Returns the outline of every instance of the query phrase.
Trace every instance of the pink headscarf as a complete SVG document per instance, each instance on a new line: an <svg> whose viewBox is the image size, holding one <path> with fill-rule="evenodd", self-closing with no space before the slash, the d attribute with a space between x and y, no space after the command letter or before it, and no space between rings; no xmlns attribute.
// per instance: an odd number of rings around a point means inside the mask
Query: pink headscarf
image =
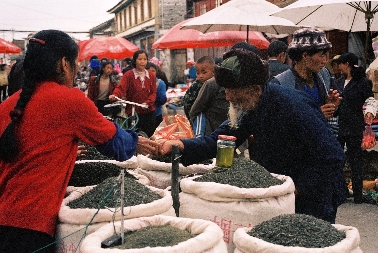
<svg viewBox="0 0 378 253"><path fill-rule="evenodd" d="M154 57L153 56L150 60L150 62L155 64L156 65L160 67L162 64L162 63L158 58Z"/></svg>

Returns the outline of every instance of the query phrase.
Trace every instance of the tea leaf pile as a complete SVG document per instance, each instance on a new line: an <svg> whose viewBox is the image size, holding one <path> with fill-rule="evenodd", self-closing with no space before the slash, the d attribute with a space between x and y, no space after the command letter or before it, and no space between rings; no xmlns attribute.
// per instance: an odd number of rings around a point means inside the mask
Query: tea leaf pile
<svg viewBox="0 0 378 253"><path fill-rule="evenodd" d="M68 185L71 186L81 187L85 186L96 185L100 183L104 180L110 177L115 177L119 175L121 171L122 167L111 163L103 162L85 162L83 163L76 163L70 179ZM136 180L136 178L125 170L125 177L127 177Z"/></svg>
<svg viewBox="0 0 378 253"><path fill-rule="evenodd" d="M168 225L164 225L160 226L151 226L139 229L140 230L126 232L124 238L125 243L121 245L112 248L126 249L130 249L150 247L164 247L177 245L178 243L186 241L191 238L196 237L186 230L182 230L178 228Z"/></svg>
<svg viewBox="0 0 378 253"><path fill-rule="evenodd" d="M332 246L341 241L346 237L345 233L336 229L328 222L316 218L312 216L301 214L286 214L284 215L280 215L256 225L248 234L252 236L274 244L286 246L295 246L309 248L322 248Z"/></svg>
<svg viewBox="0 0 378 253"><path fill-rule="evenodd" d="M232 166L228 169L221 169L216 167L211 171L205 174L200 177L194 179L194 181L201 182L214 182L222 184L227 184L241 188L267 188L276 185L280 185L284 182L274 177L263 167L257 163L249 159L243 158L235 158Z"/></svg>
<svg viewBox="0 0 378 253"><path fill-rule="evenodd" d="M116 186L115 193L111 195L106 201L105 206L111 208L120 207L120 185L117 177L113 177L106 179L91 190L79 198L72 201L68 203L69 207L74 209L81 208L87 208L96 209L100 207L101 203L105 197L114 186ZM149 203L162 198L160 195L152 191L144 185L134 180L129 178L125 178L124 202L124 206L132 206Z"/></svg>
<svg viewBox="0 0 378 253"><path fill-rule="evenodd" d="M83 157L78 158L75 160L104 160L115 159L113 158L102 155L99 151L98 153L97 149L93 146L91 146L84 143L80 141L79 144L80 145L84 145L87 151L86 155Z"/></svg>

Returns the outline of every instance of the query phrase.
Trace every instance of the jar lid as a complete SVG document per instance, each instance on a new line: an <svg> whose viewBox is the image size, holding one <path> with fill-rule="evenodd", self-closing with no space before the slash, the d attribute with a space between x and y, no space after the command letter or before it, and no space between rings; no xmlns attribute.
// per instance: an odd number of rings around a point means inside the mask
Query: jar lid
<svg viewBox="0 0 378 253"><path fill-rule="evenodd" d="M226 140L235 141L238 139L234 136L223 135L219 135L218 138L219 139Z"/></svg>

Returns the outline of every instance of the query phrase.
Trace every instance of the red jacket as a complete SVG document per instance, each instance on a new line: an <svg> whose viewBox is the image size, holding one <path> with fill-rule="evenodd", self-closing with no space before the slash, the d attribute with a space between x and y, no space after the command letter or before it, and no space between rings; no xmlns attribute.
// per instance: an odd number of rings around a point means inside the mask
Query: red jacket
<svg viewBox="0 0 378 253"><path fill-rule="evenodd" d="M98 98L99 94L100 78L100 75L96 76L91 76L88 85L88 92L87 97L90 99L97 105ZM109 92L108 96L113 93L113 92L115 88L118 84L116 80L111 76L110 75L109 82Z"/></svg>
<svg viewBox="0 0 378 253"><path fill-rule="evenodd" d="M135 69L126 72L121 79L120 83L114 90L113 95L114 95L125 100L141 104L145 103L149 106L148 109L143 108L136 106L134 111L138 114L143 114L155 111L154 105L156 98L156 77L154 73L147 71L144 82L143 84L137 76ZM126 114L131 115L132 110L132 106L126 106Z"/></svg>
<svg viewBox="0 0 378 253"><path fill-rule="evenodd" d="M26 106L20 125L16 125L15 131L19 142L20 153L14 163L6 163L0 160L0 225L30 229L43 232L53 235L55 230L58 213L76 160L78 140L82 140L86 143L93 146L103 144L112 139L117 130L113 123L105 119L91 101L79 89L71 88L51 82L40 84ZM19 97L20 90L0 105L0 136L10 122L9 112L13 109Z"/></svg>

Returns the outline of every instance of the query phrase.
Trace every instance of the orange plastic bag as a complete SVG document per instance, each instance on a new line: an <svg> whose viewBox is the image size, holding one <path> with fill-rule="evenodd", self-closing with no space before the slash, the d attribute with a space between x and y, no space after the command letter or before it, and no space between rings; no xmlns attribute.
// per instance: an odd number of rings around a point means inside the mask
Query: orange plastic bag
<svg viewBox="0 0 378 253"><path fill-rule="evenodd" d="M376 144L375 134L373 130L372 129L371 125L367 125L363 133L362 146L361 144L362 149L369 149L373 148Z"/></svg>
<svg viewBox="0 0 378 253"><path fill-rule="evenodd" d="M156 140L162 139L173 140L192 138L194 137L194 135L189 120L184 116L179 114L177 114L173 116L165 116L160 124L155 131L153 136L151 137Z"/></svg>

